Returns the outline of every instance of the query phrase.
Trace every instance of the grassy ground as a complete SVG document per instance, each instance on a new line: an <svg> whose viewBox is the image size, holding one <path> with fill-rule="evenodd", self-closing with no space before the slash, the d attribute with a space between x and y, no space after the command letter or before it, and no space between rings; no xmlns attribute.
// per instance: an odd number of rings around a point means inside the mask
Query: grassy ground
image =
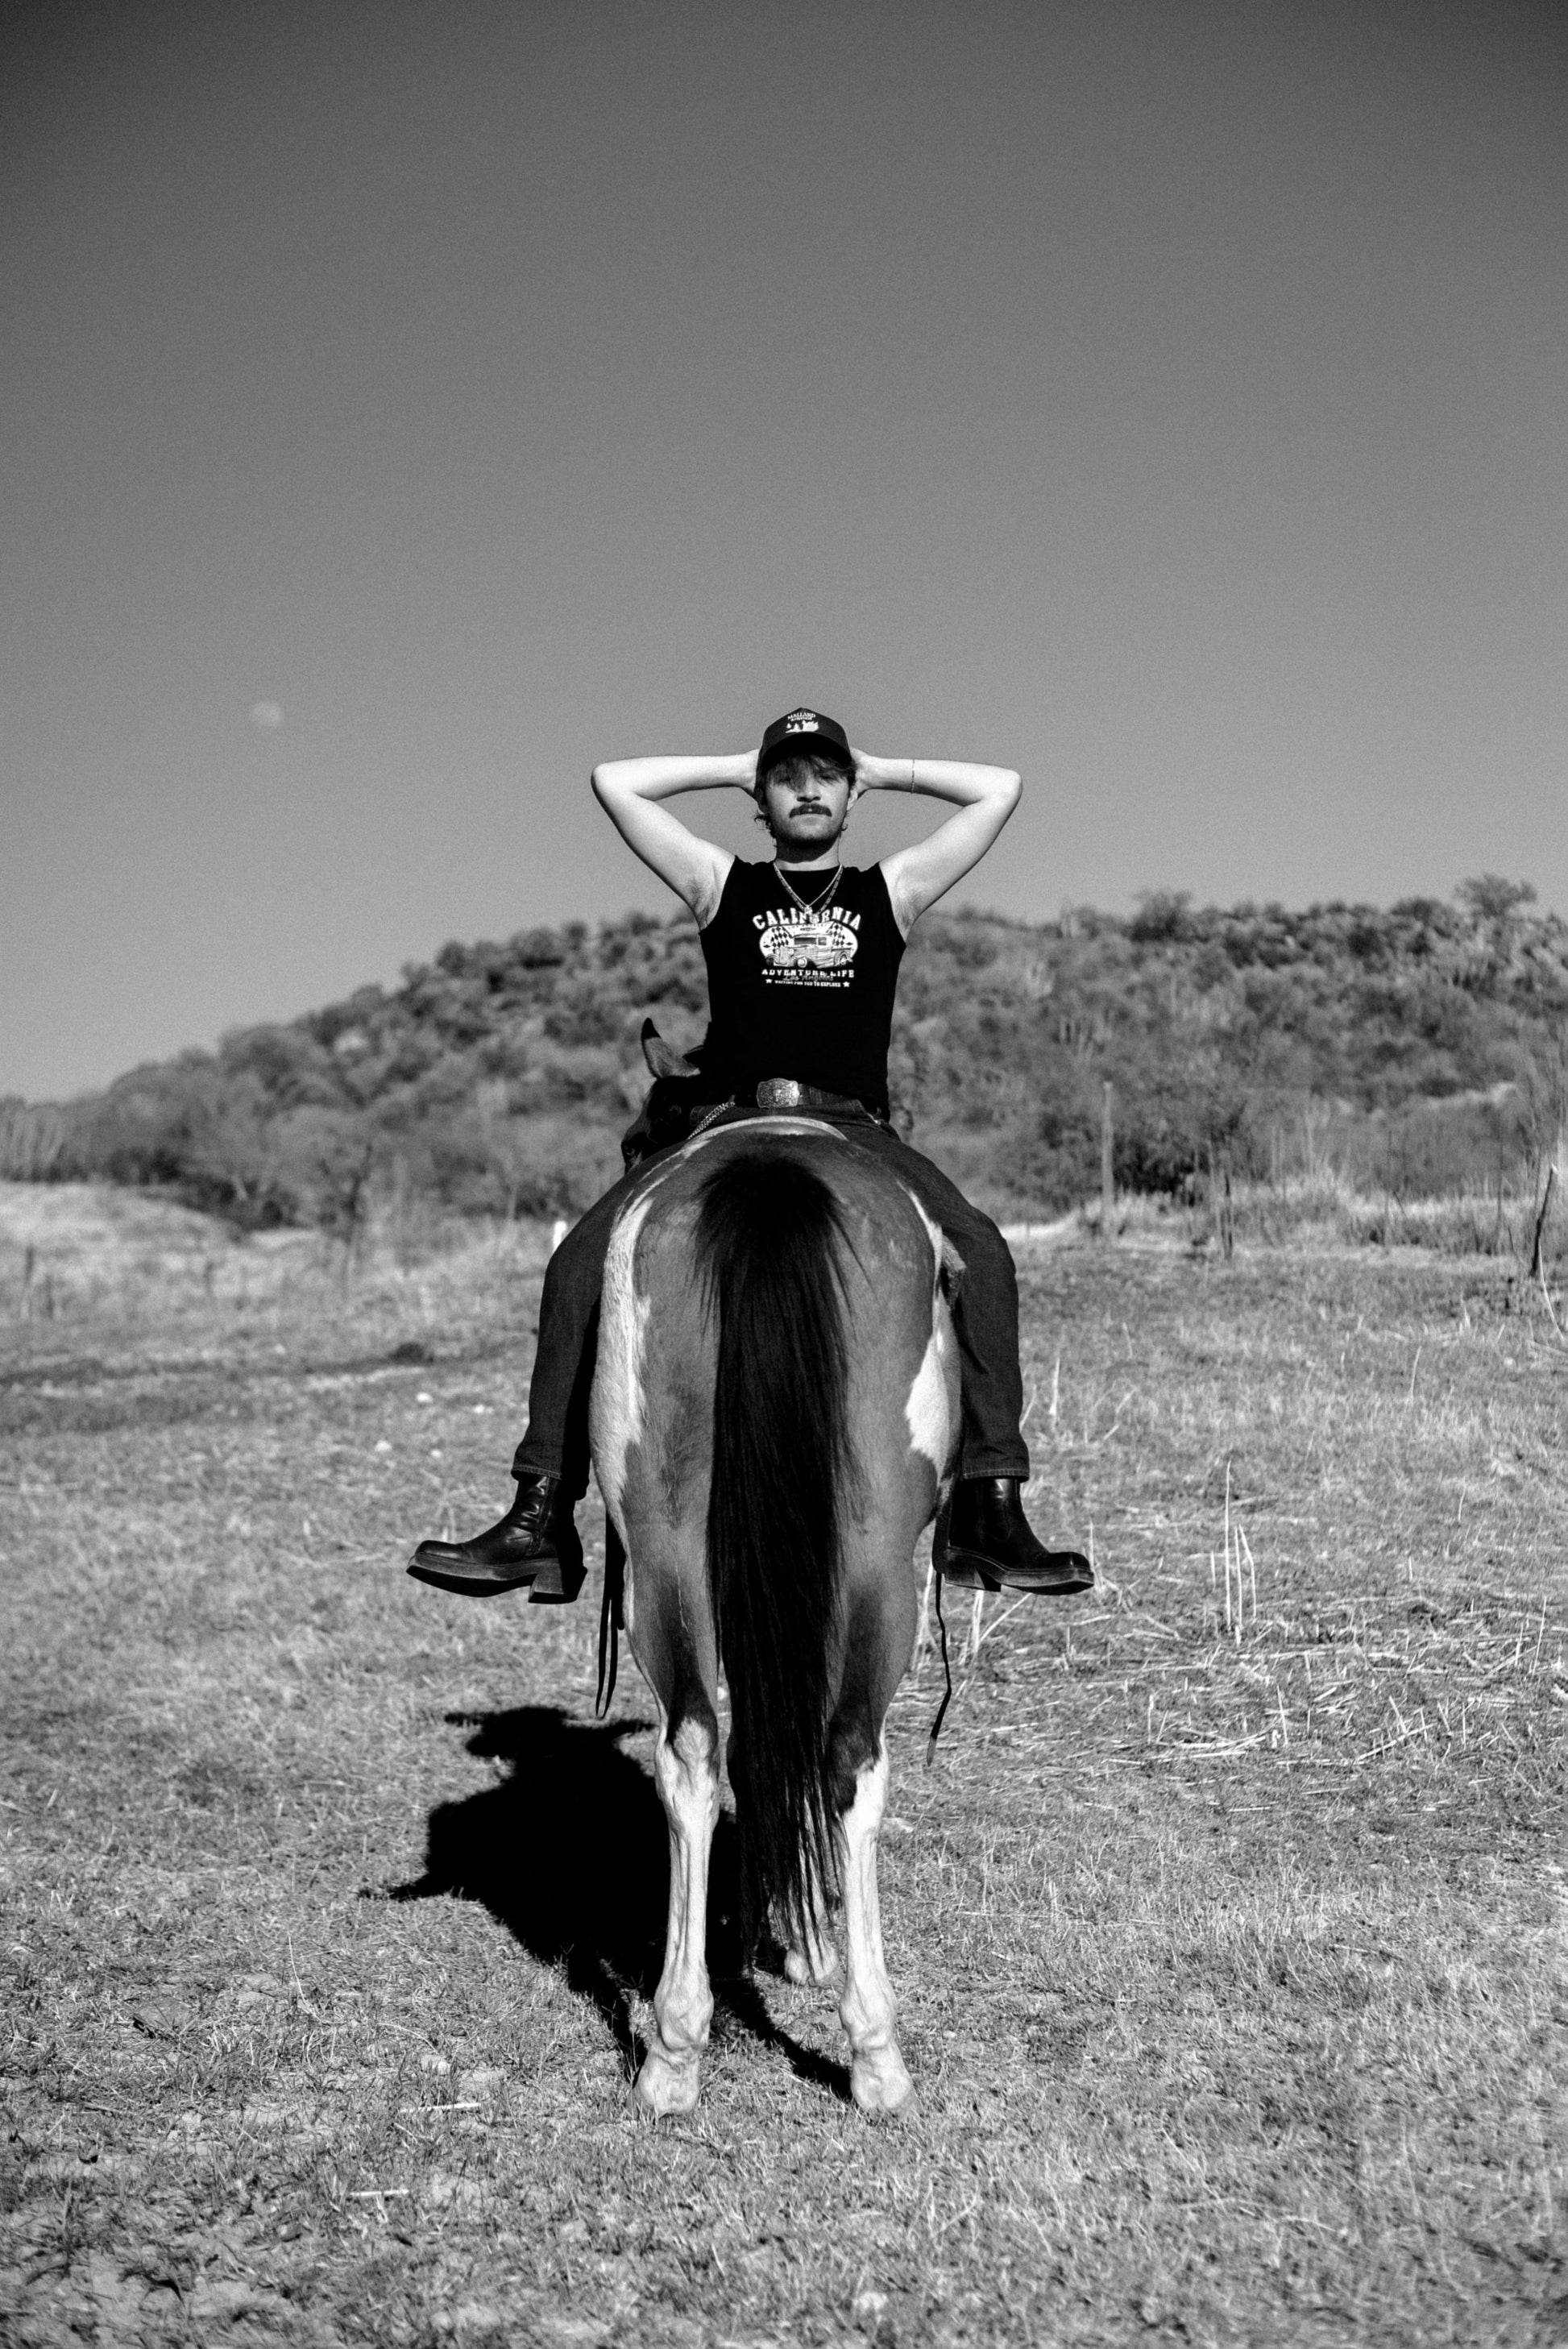
<svg viewBox="0 0 1568 2349"><path fill-rule="evenodd" d="M294 1281L273 1299L187 1282L157 1319L98 1306L0 1331L0 1621L5 1754L0 2064L0 2339L292 2343L1550 2343L1568 2336L1563 2199L1562 1857L1568 1351L1500 1264L1243 1247L1230 1265L1131 1239L1022 1250L1037 1520L1096 1547L1101 1589L1070 1605L950 1616L958 1692L931 1772L920 1765L940 1674L929 1653L896 1708L883 1910L920 2107L903 2127L869 2127L852 2109L831 1998L735 1971L731 1935L703 2103L689 2124L640 2123L627 2090L663 1934L664 1832L648 1775L650 1704L630 1667L609 1725L593 1723L595 1581L573 1609L463 1602L409 1584L397 1569L418 1534L486 1522L506 1485L539 1279L517 1249L355 1287ZM734 1853L721 1830L716 1899L731 1899Z"/></svg>

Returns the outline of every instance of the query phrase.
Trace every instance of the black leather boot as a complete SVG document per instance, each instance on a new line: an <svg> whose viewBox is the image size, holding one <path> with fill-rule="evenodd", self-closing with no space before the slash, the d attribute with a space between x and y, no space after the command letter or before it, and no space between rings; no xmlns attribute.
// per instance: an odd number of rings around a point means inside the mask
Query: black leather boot
<svg viewBox="0 0 1568 2349"><path fill-rule="evenodd" d="M1091 1587L1095 1578L1089 1562L1077 1551L1048 1552L1036 1537L1023 1511L1018 1477L970 1477L956 1482L948 1505L938 1516L934 1541L934 1562L938 1571L955 1588L1052 1596L1070 1595Z"/></svg>
<svg viewBox="0 0 1568 2349"><path fill-rule="evenodd" d="M573 1519L573 1501L562 1492L560 1477L529 1471L517 1476L518 1495L510 1511L490 1528L464 1543L425 1540L417 1548L407 1569L411 1576L431 1585L465 1595L490 1596L531 1585L531 1603L562 1603L576 1599L585 1576L581 1539Z"/></svg>

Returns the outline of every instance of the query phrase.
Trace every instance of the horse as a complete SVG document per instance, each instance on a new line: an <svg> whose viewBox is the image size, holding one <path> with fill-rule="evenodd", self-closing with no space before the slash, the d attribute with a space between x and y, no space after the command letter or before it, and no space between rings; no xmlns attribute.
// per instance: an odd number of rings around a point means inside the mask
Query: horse
<svg viewBox="0 0 1568 2349"><path fill-rule="evenodd" d="M850 2040L853 2099L868 2114L897 2114L913 2096L882 1942L875 1853L889 1786L884 1717L913 1658L919 1613L913 1546L946 1488L959 1430L958 1356L948 1301L955 1264L939 1229L897 1177L824 1122L774 1113L710 1127L655 1169L621 1212L609 1240L590 1418L595 1470L624 1558L624 1621L631 1650L658 1709L654 1777L669 1823L670 1881L665 1954L635 2095L657 2116L693 2108L713 2011L706 1953L708 1856L719 1807L718 1675L726 1676L733 1722L726 1754L735 1801L747 1946L766 1928L778 1931L790 1980L824 1986L839 1970L830 1919L841 1904L844 1944L841 2018Z"/></svg>

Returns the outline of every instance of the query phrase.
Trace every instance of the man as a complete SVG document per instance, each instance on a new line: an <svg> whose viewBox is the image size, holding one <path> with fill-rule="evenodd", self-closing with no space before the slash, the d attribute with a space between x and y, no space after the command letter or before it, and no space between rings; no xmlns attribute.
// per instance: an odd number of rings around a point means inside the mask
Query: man
<svg viewBox="0 0 1568 2349"><path fill-rule="evenodd" d="M887 1059L898 968L912 925L987 853L1018 802L1021 779L1009 770L959 762L875 757L852 750L841 727L820 712L799 708L769 727L758 752L615 761L593 770L593 791L626 843L686 904L699 927L709 984L710 1026L694 1071L638 1124L649 1147L636 1165L568 1233L552 1259L543 1289L528 1427L512 1463L518 1498L497 1524L467 1542L421 1542L408 1571L437 1586L476 1596L529 1586L533 1600L574 1599L584 1575L573 1511L589 1475L587 1412L603 1261L612 1222L629 1193L699 1123L769 1107L800 1109L831 1121L852 1144L886 1160L950 1238L965 1266L954 1312L962 1361L962 1428L956 1485L936 1535L936 1564L957 1580L986 1588L1058 1596L1088 1587L1092 1572L1077 1553L1047 1553L1028 1526L1019 1495L1029 1464L1019 1425L1022 1402L1016 1271L1002 1234L931 1163L903 1143L889 1123ZM923 841L862 870L842 864L841 841L857 798L869 790L901 790L946 802L956 811ZM664 803L682 792L729 788L749 792L774 842L771 863L747 863L690 832Z"/></svg>

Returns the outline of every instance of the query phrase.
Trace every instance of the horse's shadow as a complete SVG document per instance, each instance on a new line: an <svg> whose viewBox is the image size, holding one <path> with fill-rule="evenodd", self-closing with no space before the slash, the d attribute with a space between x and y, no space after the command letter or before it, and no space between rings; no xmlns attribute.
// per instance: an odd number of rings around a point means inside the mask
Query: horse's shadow
<svg viewBox="0 0 1568 2349"><path fill-rule="evenodd" d="M630 2078L646 2050L632 2022L635 2000L651 1997L661 1971L668 1889L668 1834L665 1814L648 1772L622 1750L622 1741L651 1725L636 1720L588 1727L553 1707L527 1707L503 1713L448 1714L449 1725L471 1729L468 1753L509 1765L503 1783L434 1808L428 1816L425 1871L416 1881L389 1889L387 1897L398 1902L443 1896L478 1900L541 1963L558 1967L573 1992L591 2002L604 2019ZM716 1827L710 1865L708 1958L716 2004L715 2037L738 2028L781 2053L799 2076L849 2101L849 2069L800 2044L774 2022L749 1972L739 1925L739 1883L734 1820L724 1811Z"/></svg>

